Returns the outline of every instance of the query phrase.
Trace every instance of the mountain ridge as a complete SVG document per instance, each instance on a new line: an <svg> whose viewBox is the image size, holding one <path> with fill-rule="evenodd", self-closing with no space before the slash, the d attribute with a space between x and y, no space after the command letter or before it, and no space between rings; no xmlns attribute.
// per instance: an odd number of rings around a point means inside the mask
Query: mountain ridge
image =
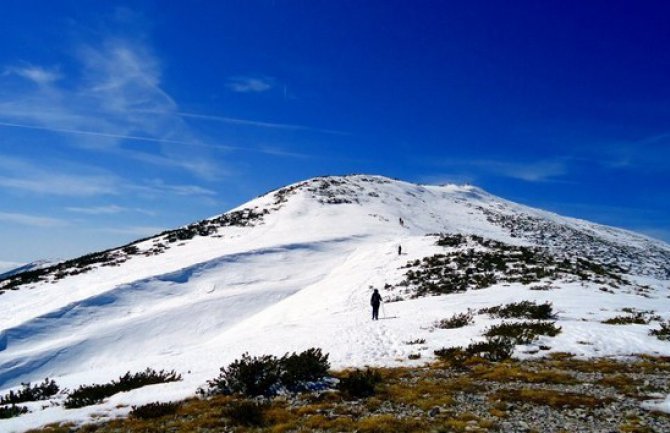
<svg viewBox="0 0 670 433"><path fill-rule="evenodd" d="M648 334L663 320L670 320L670 246L640 235L515 204L472 186L424 186L377 176L355 175L314 178L271 191L230 211L114 249L59 264L27 279L3 280L1 301L6 313L0 320L0 388L10 388L22 382L54 377L67 388L113 379L126 371L141 371L148 367L174 369L185 375L183 381L165 386L161 399L188 397L222 366L244 352L281 354L320 346L330 353L334 367L413 365L431 359L433 350L451 346L466 346L501 321L478 311L515 301L553 302L561 333L516 346L516 356L534 358L556 351L569 351L579 356L624 356L634 353L670 354L667 344ZM100 406L73 412L56 407L46 412L59 420L103 410L114 414L116 404L136 404L140 391L112 398ZM373 287L382 293L389 319L373 323L369 318L369 296ZM473 310L474 323L463 328L446 330L435 326L440 320ZM640 314L647 323L618 326L604 323L619 316ZM46 415L38 411L19 418L39 424ZM419 349L403 343L419 339L426 341ZM418 349L421 361L408 360Z"/></svg>

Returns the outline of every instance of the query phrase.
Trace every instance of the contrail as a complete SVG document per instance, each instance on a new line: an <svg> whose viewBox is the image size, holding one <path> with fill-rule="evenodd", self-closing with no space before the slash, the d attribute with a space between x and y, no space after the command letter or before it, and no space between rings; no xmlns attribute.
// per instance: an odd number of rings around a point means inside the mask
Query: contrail
<svg viewBox="0 0 670 433"><path fill-rule="evenodd" d="M205 143L176 140L137 136L107 133L92 131L63 128L44 127L32 125L20 124L0 121L0 126L62 133L112 138L137 141L174 144L209 148L230 151L238 151L260 153L268 155L301 158L307 158L312 157L309 155L283 151L275 149L270 149L248 148L236 146L220 145Z"/></svg>
<svg viewBox="0 0 670 433"><path fill-rule="evenodd" d="M5 122L0 122L0 126L9 127L65 133L92 136L130 140L160 143L177 144L192 146L205 147L226 150L253 150L240 147L221 145L216 145L204 143L176 140L137 136L117 134L83 130L61 128L45 127L32 125L20 124Z"/></svg>
<svg viewBox="0 0 670 433"><path fill-rule="evenodd" d="M342 131L318 128L302 125L276 123L234 118L223 116L203 114L184 112L167 112L144 110L134 110L137 112L152 114L177 115L182 117L221 122L240 125L260 127L265 128L317 132L336 135L351 135L350 133Z"/></svg>

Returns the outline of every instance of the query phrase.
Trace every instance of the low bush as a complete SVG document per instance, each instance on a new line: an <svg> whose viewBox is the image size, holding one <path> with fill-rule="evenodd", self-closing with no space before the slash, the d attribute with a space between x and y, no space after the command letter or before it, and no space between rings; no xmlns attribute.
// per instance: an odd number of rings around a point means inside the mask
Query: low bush
<svg viewBox="0 0 670 433"><path fill-rule="evenodd" d="M451 367L461 369L465 367L468 360L474 357L478 357L487 361L498 362L511 358L514 350L514 345L510 338L504 337L487 338L485 341L472 343L465 348L459 347L444 348L434 351L435 355L443 361L448 362Z"/></svg>
<svg viewBox="0 0 670 433"><path fill-rule="evenodd" d="M155 402L139 406L133 406L129 416L133 418L144 419L153 419L176 414L177 410L183 405L179 402L167 402L163 403L159 402Z"/></svg>
<svg viewBox="0 0 670 433"><path fill-rule="evenodd" d="M449 348L445 348L439 349L434 351L434 354L441 360L448 363L453 368L461 369L465 366L465 362L472 356L461 347L451 347Z"/></svg>
<svg viewBox="0 0 670 433"><path fill-rule="evenodd" d="M467 313L458 313L447 319L443 319L439 321L435 324L436 327L442 329L454 329L464 327L473 323L474 323L474 319L472 311L469 310Z"/></svg>
<svg viewBox="0 0 670 433"><path fill-rule="evenodd" d="M638 324L647 324L651 321L642 313L638 312L637 313L626 315L616 316L605 320L600 323L607 324L615 325Z"/></svg>
<svg viewBox="0 0 670 433"><path fill-rule="evenodd" d="M246 353L227 367L222 367L218 377L208 382L208 389L199 391L204 395L227 394L240 394L252 397L260 395L270 396L283 386L292 391L299 391L303 383L320 379L326 376L329 368L328 354L324 355L320 349L311 348L299 354L287 354L280 358L270 355L253 357Z"/></svg>
<svg viewBox="0 0 670 433"><path fill-rule="evenodd" d="M231 401L223 410L223 416L229 419L232 423L236 425L260 427L264 425L265 421L265 412L267 408L267 405L247 400L240 401Z"/></svg>
<svg viewBox="0 0 670 433"><path fill-rule="evenodd" d="M649 335L657 337L659 340L670 341L670 320L666 321L668 322L662 323L660 325L660 329L654 329L650 330Z"/></svg>
<svg viewBox="0 0 670 433"><path fill-rule="evenodd" d="M418 338L420 339L416 339L404 342L404 344L408 345L412 345L425 344L426 340L422 338Z"/></svg>
<svg viewBox="0 0 670 433"><path fill-rule="evenodd" d="M369 397L375 394L376 385L382 381L382 375L377 371L369 368L365 370L361 370L357 369L351 372L345 377L340 380L339 387L340 391L347 396L353 398Z"/></svg>
<svg viewBox="0 0 670 433"><path fill-rule="evenodd" d="M15 417L19 416L28 412L27 407L23 406L18 406L13 404L10 406L6 406L0 407L0 419L6 419Z"/></svg>
<svg viewBox="0 0 670 433"><path fill-rule="evenodd" d="M494 317L504 318L514 318L540 320L548 320L556 318L553 309L552 304L548 302L540 304L530 301L522 301L517 303L511 303L504 305L500 305L479 310L479 314L489 314Z"/></svg>
<svg viewBox="0 0 670 433"><path fill-rule="evenodd" d="M47 378L41 383L36 385L32 385L29 383L22 383L22 388L16 392L12 391L0 398L0 405L13 404L24 402L33 401L46 400L59 392L59 387L54 381Z"/></svg>
<svg viewBox="0 0 670 433"><path fill-rule="evenodd" d="M512 340L503 336L490 338L482 342L471 343L464 351L471 356L477 356L492 362L499 362L511 358L514 350L514 344Z"/></svg>
<svg viewBox="0 0 670 433"><path fill-rule="evenodd" d="M326 376L330 367L328 360L328 354L323 354L320 348L311 348L299 354L294 353L290 355L286 354L279 361L281 372L281 381L288 389L295 390L302 382L318 380Z"/></svg>
<svg viewBox="0 0 670 433"><path fill-rule="evenodd" d="M421 358L421 354L419 353L413 353L408 355L408 359L412 360L416 360Z"/></svg>
<svg viewBox="0 0 670 433"><path fill-rule="evenodd" d="M528 344L536 340L539 335L556 336L561 332L561 328L556 326L553 322L505 322L491 327L483 334L488 337L504 337L509 338L514 345L521 344Z"/></svg>
<svg viewBox="0 0 670 433"><path fill-rule="evenodd" d="M181 376L174 371L158 371L148 368L147 370L133 374L128 372L117 380L104 384L83 385L70 393L64 403L64 406L69 409L82 407L97 404L103 401L104 399L120 392L124 392L150 385L155 384L172 382L181 380Z"/></svg>

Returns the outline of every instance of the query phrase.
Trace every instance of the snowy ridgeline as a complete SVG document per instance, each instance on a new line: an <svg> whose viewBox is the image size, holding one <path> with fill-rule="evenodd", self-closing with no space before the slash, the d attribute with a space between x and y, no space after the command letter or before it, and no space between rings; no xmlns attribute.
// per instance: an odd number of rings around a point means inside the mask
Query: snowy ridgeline
<svg viewBox="0 0 670 433"><path fill-rule="evenodd" d="M125 412L116 406L189 397L225 364L245 353L279 355L318 346L328 353L334 367L423 363L433 357L433 350L485 340L484 334L502 322L523 322L486 313L490 308L525 301L551 304L557 335L538 335L515 346L517 357L537 357L553 352L571 352L579 356L626 356L637 353L670 355L670 343L653 334L670 320L670 246L633 233L568 218L514 204L470 186L422 186L375 176L315 178L266 194L230 212L118 248L6 278L0 282L0 304L5 312L0 319L0 388L7 390L24 382L40 382L46 377L55 379L61 387L73 389L83 384L107 382L125 373L153 368L178 371L183 380L117 394L100 404L73 410L41 403L29 406L31 412L0 423L1 431L19 430L53 421L86 419L91 413L112 415ZM385 299L378 322L369 321L371 288L379 288ZM466 326L444 330L440 323L462 313L471 316ZM425 341L420 346L404 344L411 341Z"/></svg>

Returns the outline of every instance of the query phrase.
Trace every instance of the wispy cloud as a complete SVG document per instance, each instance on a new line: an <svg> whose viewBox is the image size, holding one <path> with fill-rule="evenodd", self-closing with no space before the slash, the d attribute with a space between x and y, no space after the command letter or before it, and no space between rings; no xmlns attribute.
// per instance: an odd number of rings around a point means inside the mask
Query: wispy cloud
<svg viewBox="0 0 670 433"><path fill-rule="evenodd" d="M57 69L48 69L38 66L27 65L29 66L9 66L5 68L3 75L8 75L13 74L31 81L39 85L44 85L52 83L60 79L61 75Z"/></svg>
<svg viewBox="0 0 670 433"><path fill-rule="evenodd" d="M492 175L521 180L529 182L544 182L555 181L568 172L568 158L557 158L532 161L513 161L486 159L454 159L443 161L439 165L451 167L467 174L459 175L470 178L476 177L482 174L487 175Z"/></svg>
<svg viewBox="0 0 670 433"><path fill-rule="evenodd" d="M114 194L119 194L119 180L113 175L98 173L75 174L57 171L43 167L37 166L25 160L0 156L0 185L4 188L43 194L62 196L90 196Z"/></svg>
<svg viewBox="0 0 670 433"><path fill-rule="evenodd" d="M0 186L12 190L29 193L76 197L86 197L112 195L120 195L132 193L146 196L159 197L171 195L198 197L213 197L217 195L215 191L196 185L166 183L160 179L153 179L141 181L131 181L95 167L81 164L68 164L64 162L50 165L67 165L70 171L51 169L48 165L40 166L26 160L4 156L0 156Z"/></svg>
<svg viewBox="0 0 670 433"><path fill-rule="evenodd" d="M264 76L235 76L228 78L227 87L232 91L240 93L259 93L268 91L275 86L275 78Z"/></svg>
<svg viewBox="0 0 670 433"><path fill-rule="evenodd" d="M4 212L0 211L0 221L28 226L39 227L55 227L68 225L68 222L64 220L48 217L38 216L20 213L8 212Z"/></svg>
<svg viewBox="0 0 670 433"><path fill-rule="evenodd" d="M91 150L110 153L152 165L187 171L196 176L208 179L215 179L225 175L227 171L208 154L209 150L230 151L231 147L205 143L178 114L178 104L160 85L161 72L157 58L147 46L136 40L110 38L97 45L80 45L76 51L80 69L66 84L53 69L35 66L21 68L11 67L5 70L5 79L16 77L41 84L33 89L5 93L0 101L0 126L43 130L72 136L68 144ZM154 143L154 147L140 151L129 149L125 145L128 141Z"/></svg>
<svg viewBox="0 0 670 433"><path fill-rule="evenodd" d="M85 207L67 207L66 210L71 212L89 215L108 215L132 212L136 213L140 213L148 215L155 215L155 212L139 208L130 208L116 205L112 204L112 205L99 206Z"/></svg>
<svg viewBox="0 0 670 433"><path fill-rule="evenodd" d="M277 123L254 120L214 115L183 112L178 113L181 117L205 120L214 121L238 125L274 129L279 129L297 131L310 131L338 135L351 135L350 133L343 131L319 128L304 125L281 123Z"/></svg>

